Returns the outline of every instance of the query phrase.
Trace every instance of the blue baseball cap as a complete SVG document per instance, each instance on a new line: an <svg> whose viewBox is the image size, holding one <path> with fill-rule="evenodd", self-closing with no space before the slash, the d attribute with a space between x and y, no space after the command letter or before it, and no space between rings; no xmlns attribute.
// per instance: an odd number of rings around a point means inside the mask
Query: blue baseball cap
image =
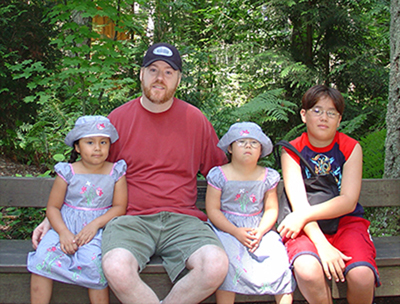
<svg viewBox="0 0 400 304"><path fill-rule="evenodd" d="M147 51L144 57L142 66L145 67L149 66L153 62L161 60L169 64L174 70L178 70L182 71L182 61L178 50L173 46L167 43L161 42L162 43L157 43L151 46Z"/></svg>

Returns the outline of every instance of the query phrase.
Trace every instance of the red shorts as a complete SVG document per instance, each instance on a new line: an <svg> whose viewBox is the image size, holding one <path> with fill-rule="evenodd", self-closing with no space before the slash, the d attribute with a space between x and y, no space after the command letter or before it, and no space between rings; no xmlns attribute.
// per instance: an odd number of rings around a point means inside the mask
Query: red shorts
<svg viewBox="0 0 400 304"><path fill-rule="evenodd" d="M376 282L376 286L380 286L379 274L375 260L376 254L376 250L368 230L370 223L369 221L363 218L352 216L345 216L340 219L337 232L331 235L325 234L325 236L330 243L344 254L353 258L345 263L345 275L353 268L359 266L366 266L372 269L375 275ZM283 238L283 241L287 249L290 262L292 264L297 257L304 254L309 254L315 256L321 263L316 247L304 232L302 232L294 239Z"/></svg>

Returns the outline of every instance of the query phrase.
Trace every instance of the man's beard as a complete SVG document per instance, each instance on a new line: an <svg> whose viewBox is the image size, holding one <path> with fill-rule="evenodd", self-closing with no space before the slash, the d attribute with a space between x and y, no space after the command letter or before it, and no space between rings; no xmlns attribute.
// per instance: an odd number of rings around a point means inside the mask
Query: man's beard
<svg viewBox="0 0 400 304"><path fill-rule="evenodd" d="M177 85L172 89L168 89L164 84L160 83L154 83L150 86L146 86L142 81L141 88L142 86L142 91L145 97L153 103L156 104L163 104L170 100L174 96L177 86ZM151 89L154 84L158 84L163 86L165 88L165 92L162 94L158 94L152 93Z"/></svg>

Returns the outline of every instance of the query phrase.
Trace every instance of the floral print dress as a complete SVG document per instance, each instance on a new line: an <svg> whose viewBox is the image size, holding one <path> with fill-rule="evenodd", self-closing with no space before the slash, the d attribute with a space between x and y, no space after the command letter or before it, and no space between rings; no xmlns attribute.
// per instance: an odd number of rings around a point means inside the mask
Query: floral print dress
<svg viewBox="0 0 400 304"><path fill-rule="evenodd" d="M267 232L262 239L258 248L253 254L233 236L218 229L211 223L213 229L222 243L229 258L229 269L226 277L219 289L247 295L257 295L268 294L272 295L289 293L293 292L296 286L290 267L286 250L279 235L274 231ZM248 227L255 228L259 226L263 214L264 196L267 191L277 186L280 179L279 173L272 169L266 168L264 181L240 181L228 180L224 174L221 167L214 167L206 177L209 185L221 191L221 210L227 219L237 227Z"/></svg>
<svg viewBox="0 0 400 304"><path fill-rule="evenodd" d="M103 229L99 229L97 233L89 243L81 247L72 255L65 254L60 247L59 235L52 228L44 237L41 241L36 251L28 253L27 267L30 272L58 281L82 286L87 288L96 289L102 289L107 287L107 282L103 273L101 265L101 240ZM61 209L61 213L63 220L70 231L74 234L79 233L83 227L96 218L106 213L112 205L115 184L126 172L126 164L123 159L115 163L109 175L99 174L75 174L72 165L67 163L59 163L55 165L55 170L58 175L67 182L68 186L64 203Z"/></svg>

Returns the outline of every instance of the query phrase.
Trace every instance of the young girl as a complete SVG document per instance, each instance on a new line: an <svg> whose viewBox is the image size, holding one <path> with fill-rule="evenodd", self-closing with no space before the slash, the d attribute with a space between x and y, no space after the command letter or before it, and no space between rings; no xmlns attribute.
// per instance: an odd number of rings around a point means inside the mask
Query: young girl
<svg viewBox="0 0 400 304"><path fill-rule="evenodd" d="M125 214L127 201L127 188L125 176L126 164L124 160L113 163L107 162L110 145L118 139L118 133L108 119L102 116L83 116L76 121L74 129L66 136L65 143L73 148L70 163L59 163L55 166L56 176L48 201L46 215L52 227L40 242L36 252L29 253L27 267L32 274L31 281L31 303L49 303L51 299L53 280L82 286L88 288L91 303L109 303L109 297L107 283L101 268L101 247L102 227L114 217ZM79 153L82 159L75 162Z"/></svg>
<svg viewBox="0 0 400 304"><path fill-rule="evenodd" d="M217 303L234 303L236 293L252 295L273 294L278 303L292 303L292 293L295 288L295 282L291 272L286 250L278 234L272 230L276 221L278 213L278 203L276 187L280 179L279 173L270 168L265 168L257 165L259 158L270 154L272 150L272 143L257 124L249 122L243 122L232 125L228 131L218 143L218 147L230 154L231 162L225 165L211 169L207 177L208 185L206 196L206 211L213 228L221 241L229 258L229 270L224 282L216 292Z"/></svg>
<svg viewBox="0 0 400 304"><path fill-rule="evenodd" d="M323 203L311 206L308 202L304 187L303 178L308 178L310 174L303 164L300 167L299 158L290 151L282 150L281 158L283 178L287 195L294 211L285 218L278 228L286 245L291 263L293 263L295 276L301 292L309 303L332 303L330 289L324 277L340 282L347 281L347 299L349 303L372 303L374 295L374 286L380 284L375 258L376 252L368 230L369 222L363 218L363 208L358 202L361 187L362 175L362 150L360 144L355 140L337 131L344 111L344 99L338 90L321 85L317 85L307 90L302 99L301 117L308 130L290 143L302 154L318 174L332 174L336 179L340 195ZM316 221L323 219L328 219L340 217L338 229L335 234L323 234Z"/></svg>

